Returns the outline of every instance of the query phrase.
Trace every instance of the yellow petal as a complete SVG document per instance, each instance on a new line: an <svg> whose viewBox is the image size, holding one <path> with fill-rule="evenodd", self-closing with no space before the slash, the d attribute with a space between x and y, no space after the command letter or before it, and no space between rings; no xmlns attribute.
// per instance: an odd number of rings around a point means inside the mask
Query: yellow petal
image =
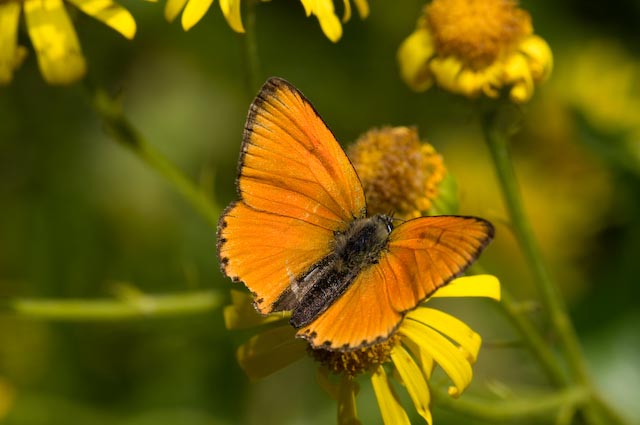
<svg viewBox="0 0 640 425"><path fill-rule="evenodd" d="M421 346L416 343L412 340L408 338L404 338L402 341L412 353L415 359L417 359L419 366L427 381L431 378L431 375L434 368L434 362L433 358L428 351L421 348Z"/></svg>
<svg viewBox="0 0 640 425"><path fill-rule="evenodd" d="M242 22L241 17L240 0L220 0L220 7L230 27L235 31L239 33L244 33L245 31Z"/></svg>
<svg viewBox="0 0 640 425"><path fill-rule="evenodd" d="M530 69L525 56L521 54L515 54L510 57L505 66L504 72L505 74L505 81L507 85L513 85L510 94L510 99L516 103L523 103L527 101L532 97L534 90L534 84Z"/></svg>
<svg viewBox="0 0 640 425"><path fill-rule="evenodd" d="M498 279L492 275L476 275L457 278L452 281L447 285L438 289L432 296L433 298L442 297L487 297L499 301L500 299L500 284Z"/></svg>
<svg viewBox="0 0 640 425"><path fill-rule="evenodd" d="M358 425L361 423L358 418L356 403L356 396L358 389L358 384L351 379L345 376L343 376L339 386L338 403L338 425Z"/></svg>
<svg viewBox="0 0 640 425"><path fill-rule="evenodd" d="M188 0L167 0L165 7L164 14L167 21L171 22L175 19L186 4Z"/></svg>
<svg viewBox="0 0 640 425"><path fill-rule="evenodd" d="M17 41L17 31L20 13L20 3L15 2L0 3L0 84L5 84L11 82L13 75L13 71L19 64L20 56Z"/></svg>
<svg viewBox="0 0 640 425"><path fill-rule="evenodd" d="M459 89L459 93L464 95L468 97L472 97L476 95L480 92L481 87L485 84L482 74L479 74L470 69L462 69L458 77L457 82Z"/></svg>
<svg viewBox="0 0 640 425"><path fill-rule="evenodd" d="M409 419L405 411L396 396L392 388L384 370L383 367L378 367L371 377L371 381L383 420L384 424L389 425L401 425L403 424L410 425Z"/></svg>
<svg viewBox="0 0 640 425"><path fill-rule="evenodd" d="M466 358L465 354L454 345L446 338L429 327L423 325L407 317L403 322L399 331L403 335L417 344L423 349L428 351L433 357L435 362L439 364L452 381L455 386L449 389L451 396L456 396L463 392L471 381L472 377L471 365Z"/></svg>
<svg viewBox="0 0 640 425"><path fill-rule="evenodd" d="M313 2L316 0L301 0L301 2L304 8L306 16L308 17L311 15L313 7Z"/></svg>
<svg viewBox="0 0 640 425"><path fill-rule="evenodd" d="M500 94L500 90L505 83L504 72L504 64L500 61L492 63L489 67L477 72L480 77L480 81L479 83L484 94L491 98L498 98Z"/></svg>
<svg viewBox="0 0 640 425"><path fill-rule="evenodd" d="M103 22L120 33L125 37L129 39L133 38L136 32L136 24L134 18L126 9L110 0L67 0L74 4L85 13Z"/></svg>
<svg viewBox="0 0 640 425"><path fill-rule="evenodd" d="M428 424L432 424L432 417L429 409L430 399L429 388L420 369L408 352L400 345L396 345L391 352L391 358L396 369L417 411L425 420Z"/></svg>
<svg viewBox="0 0 640 425"><path fill-rule="evenodd" d="M226 329L244 329L282 320L286 319L289 316L283 313L279 313L263 316L257 312L253 306L253 296L247 293L235 290L231 290L232 305L226 306L223 311Z"/></svg>
<svg viewBox="0 0 640 425"><path fill-rule="evenodd" d="M420 307L409 313L407 317L422 323L433 328L459 344L469 356L468 360L473 364L476 360L481 344L481 337L464 323L460 320L442 311L424 307Z"/></svg>
<svg viewBox="0 0 640 425"><path fill-rule="evenodd" d="M522 42L519 46L519 50L525 54L529 60L529 66L534 80L539 81L544 81L551 73L553 66L553 57L551 49L544 39L535 35L532 35Z"/></svg>
<svg viewBox="0 0 640 425"><path fill-rule="evenodd" d="M76 34L61 0L25 0L24 5L25 19L30 38L37 54L39 67L46 81L52 84L69 84L79 79L85 74L86 66Z"/></svg>
<svg viewBox="0 0 640 425"><path fill-rule="evenodd" d="M463 64L459 60L452 56L444 58L434 58L430 63L430 67L436 81L437 81L438 85L454 93L461 93L461 89L459 85L458 80L460 73L463 68Z"/></svg>
<svg viewBox="0 0 640 425"><path fill-rule="evenodd" d="M322 30L327 38L334 43L340 39L342 35L342 26L339 20L335 14L332 0L315 1L315 8L312 9L312 13L316 16L319 21Z"/></svg>
<svg viewBox="0 0 640 425"><path fill-rule="evenodd" d="M197 23L201 20L208 10L213 2L213 0L189 0L184 10L181 18L181 22L184 30L187 31L193 27Z"/></svg>
<svg viewBox="0 0 640 425"><path fill-rule="evenodd" d="M296 330L292 327L287 325L278 327L264 331L254 336L244 344L238 348L237 353L238 362L250 379L255 380L263 378L283 368L300 359L306 355L307 344L302 340L294 338Z"/></svg>
<svg viewBox="0 0 640 425"><path fill-rule="evenodd" d="M529 85L524 82L521 82L514 85L511 89L509 93L509 97L514 103L521 104L527 102L533 96L533 91Z"/></svg>
<svg viewBox="0 0 640 425"><path fill-rule="evenodd" d="M401 77L410 88L418 92L427 90L433 83L433 77L429 68L429 61L432 57L434 53L434 46L432 38L428 30L422 29L418 29L405 39L399 48L397 57L400 68Z"/></svg>
<svg viewBox="0 0 640 425"><path fill-rule="evenodd" d="M347 22L350 19L351 15L351 9L350 0L343 0L344 8L344 12L342 20L343 23Z"/></svg>
<svg viewBox="0 0 640 425"><path fill-rule="evenodd" d="M361 19L365 19L369 14L369 6L367 0L354 0L357 9Z"/></svg>

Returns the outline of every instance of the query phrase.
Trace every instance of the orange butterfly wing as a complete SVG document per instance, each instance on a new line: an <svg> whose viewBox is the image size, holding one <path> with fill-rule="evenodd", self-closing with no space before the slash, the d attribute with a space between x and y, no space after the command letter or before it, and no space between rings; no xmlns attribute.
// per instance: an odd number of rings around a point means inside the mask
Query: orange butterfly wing
<svg viewBox="0 0 640 425"><path fill-rule="evenodd" d="M364 215L365 203L362 186L349 160L331 132L312 106L296 88L280 78L272 78L267 81L250 107L245 129L239 168L238 187L243 202L254 209L286 216L320 226L333 232L345 227L351 219Z"/></svg>
<svg viewBox="0 0 640 425"><path fill-rule="evenodd" d="M273 78L265 83L252 105L246 122L239 166L237 184L240 200L227 208L220 219L218 229L218 254L223 272L237 282L241 280L256 296L256 308L264 314L273 311L273 304L298 276L329 253L334 231L344 229L353 218L364 215L365 205L363 190L353 167L330 131L311 105L300 92L284 80Z"/></svg>
<svg viewBox="0 0 640 425"><path fill-rule="evenodd" d="M299 330L297 335L305 338L315 347L333 350L347 351L375 344L388 338L399 325L404 315L433 293L437 289L462 273L476 258L493 237L493 227L489 222L475 217L439 216L435 217L422 217L405 222L391 232L386 252L382 253L379 262L362 271L341 297L313 322Z"/></svg>

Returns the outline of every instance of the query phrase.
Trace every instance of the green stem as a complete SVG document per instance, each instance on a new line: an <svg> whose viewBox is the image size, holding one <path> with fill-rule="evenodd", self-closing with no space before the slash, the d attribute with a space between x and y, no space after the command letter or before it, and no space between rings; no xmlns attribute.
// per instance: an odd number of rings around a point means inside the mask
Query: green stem
<svg viewBox="0 0 640 425"><path fill-rule="evenodd" d="M103 120L110 135L122 145L128 148L150 167L169 182L178 193L215 229L217 225L218 216L220 211L217 205L173 164L149 143L146 139L132 124L123 113L120 102L112 98L103 89L96 89L91 92L93 108Z"/></svg>
<svg viewBox="0 0 640 425"><path fill-rule="evenodd" d="M517 302L513 298L510 292L502 284L501 289L501 300L497 304L503 311L508 318L523 337L524 342L543 368L552 384L560 387L569 385L568 378L559 363L557 358L547 342ZM478 261L469 269L475 274L484 274L488 273Z"/></svg>
<svg viewBox="0 0 640 425"><path fill-rule="evenodd" d="M580 383L589 384L589 379L586 364L582 355L578 339L568 314L561 295L552 280L545 265L539 248L534 237L532 229L529 222L526 218L508 148L509 136L509 129L505 129L500 121L502 117L499 109L494 109L484 115L482 123L485 137L491 153L504 198L511 220L513 231L522 249L526 260L534 275L534 279L539 288L543 303L549 315L550 322L558 333L559 339L573 375Z"/></svg>
<svg viewBox="0 0 640 425"><path fill-rule="evenodd" d="M441 390L432 389L432 396L437 406L452 410L470 417L481 419L493 423L511 421L519 419L531 419L531 417L549 416L568 407L576 407L586 404L589 400L589 390L579 387L565 389L555 393L526 398L492 401L485 399L474 398L467 395L456 400Z"/></svg>
<svg viewBox="0 0 640 425"><path fill-rule="evenodd" d="M526 217L508 147L509 137L513 132L513 123L508 120L506 112L510 112L497 107L485 112L482 118L482 128L493 160L505 203L510 216L513 231L523 251L524 257L532 271L535 282L540 290L542 301L548 313L550 322L557 333L560 345L573 379L582 386L591 390L591 402L584 412L590 419L590 423L619 423L623 422L597 395L590 378L585 360L582 354L578 337L568 314L564 300L548 271L536 241L530 224ZM608 420L598 419L606 416Z"/></svg>
<svg viewBox="0 0 640 425"><path fill-rule="evenodd" d="M247 0L246 25L246 31L244 39L246 78L246 83L249 96L252 99L262 83L262 76L259 56L258 53L256 31L256 7L259 0Z"/></svg>
<svg viewBox="0 0 640 425"><path fill-rule="evenodd" d="M566 386L569 382L555 355L536 327L532 323L517 307L510 293L509 293L504 286L501 289L501 302L498 303L512 323L522 335L527 346L543 368L552 383L557 386Z"/></svg>
<svg viewBox="0 0 640 425"><path fill-rule="evenodd" d="M175 316L203 313L212 311L219 307L222 301L219 293L209 290L182 294L171 294L153 295L139 294L116 299L16 299L5 301L1 311L27 318L45 320L72 322L101 321L112 321Z"/></svg>

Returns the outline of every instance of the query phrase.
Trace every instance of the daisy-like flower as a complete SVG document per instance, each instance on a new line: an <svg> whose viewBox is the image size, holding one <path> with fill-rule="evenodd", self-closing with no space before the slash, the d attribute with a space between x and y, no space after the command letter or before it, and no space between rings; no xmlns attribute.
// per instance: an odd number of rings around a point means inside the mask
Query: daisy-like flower
<svg viewBox="0 0 640 425"><path fill-rule="evenodd" d="M423 91L435 84L451 92L471 97L476 97L483 94L491 98L497 98L503 88L507 89L511 102L520 103L528 101L532 96L535 84L544 81L550 73L552 66L552 55L548 44L533 32L530 15L518 7L515 0L435 0L425 7L416 29L400 46L398 56L402 77L411 88L417 91Z"/></svg>
<svg viewBox="0 0 640 425"><path fill-rule="evenodd" d="M318 382L338 404L338 424L358 424L356 401L358 390L357 376L369 375L384 424L409 424L409 418L393 387L392 379L405 388L418 414L431 424L429 381L435 366L439 365L452 381L448 393L453 397L459 396L470 384L472 377L472 366L476 361L481 343L481 337L460 320L440 310L427 306L431 298L444 297L487 297L497 300L501 297L499 283L494 276L481 275L458 278L439 289L427 300L406 315L396 332L387 340L379 344L349 352L339 352L311 348L305 340L295 338L295 330L287 323L288 315L281 313L261 317L252 306L253 297L249 294L232 290L232 304L224 309L226 327L230 329L242 329L272 323L264 331L255 335L238 349L237 356L240 365L250 378L255 380L263 378L309 355L318 363Z"/></svg>
<svg viewBox="0 0 640 425"><path fill-rule="evenodd" d="M445 168L443 159L430 144L421 143L416 129L408 127L385 127L380 129L373 129L363 135L346 151L363 185L369 214L386 214L393 212L395 218L408 219L424 215L453 214L457 211L457 198L455 181Z"/></svg>
<svg viewBox="0 0 640 425"><path fill-rule="evenodd" d="M26 27L37 55L39 67L47 83L61 85L72 83L83 77L86 71L86 65L78 38L65 8L65 3L73 5L88 15L102 22L130 40L135 36L136 24L131 14L121 6L111 0L0 0L0 84L6 84L12 81L14 71L22 62L26 55L26 49L18 45L17 34L20 14L24 13Z"/></svg>
<svg viewBox="0 0 640 425"><path fill-rule="evenodd" d="M337 42L342 37L342 23L347 22L351 16L351 5L349 0L344 0L344 11L341 23L335 12L333 0L300 0L307 16L316 16L325 35L333 42ZM171 22L176 18L180 11L184 9L181 20L183 30L188 30L201 20L212 4L214 0L168 0L165 9L165 18ZM235 31L241 33L245 32L241 17L240 0L219 0L220 7L230 27ZM369 8L366 0L353 0L362 20L368 16Z"/></svg>

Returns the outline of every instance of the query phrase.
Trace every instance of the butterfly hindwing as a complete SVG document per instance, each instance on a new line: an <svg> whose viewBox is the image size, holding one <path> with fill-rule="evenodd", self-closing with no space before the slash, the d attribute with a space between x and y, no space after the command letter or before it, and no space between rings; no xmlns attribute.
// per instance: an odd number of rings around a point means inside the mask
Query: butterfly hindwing
<svg viewBox="0 0 640 425"><path fill-rule="evenodd" d="M389 295L387 289L389 275L385 274L385 269L375 265L361 272L341 297L336 300L326 311L310 324L299 329L296 335L307 339L312 347L338 351L347 351L374 344L385 340L396 329L402 318L402 314L394 309L389 301Z"/></svg>
<svg viewBox="0 0 640 425"><path fill-rule="evenodd" d="M489 222L475 217L439 216L417 218L401 224L391 232L386 249L377 263L362 271L341 297L313 322L298 331L298 336L304 337L315 347L333 350L348 351L377 343L389 337L399 325L403 316L438 289L463 272L478 256L493 236L493 227Z"/></svg>
<svg viewBox="0 0 640 425"><path fill-rule="evenodd" d="M220 220L218 234L218 251L221 266L225 274L235 281L243 281L255 295L255 306L262 314L272 312L272 306L297 277L303 273L325 254L333 234L325 229L311 225L306 222L279 215L256 211L242 202L237 202L228 207Z"/></svg>

